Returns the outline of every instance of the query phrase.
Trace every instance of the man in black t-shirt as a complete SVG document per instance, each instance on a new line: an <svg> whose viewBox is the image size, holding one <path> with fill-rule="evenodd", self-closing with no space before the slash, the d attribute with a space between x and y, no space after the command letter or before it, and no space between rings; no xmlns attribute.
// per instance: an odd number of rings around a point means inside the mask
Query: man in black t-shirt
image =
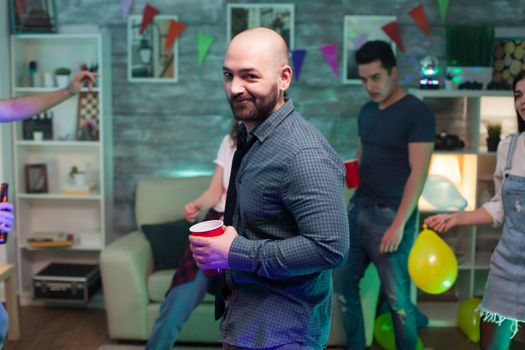
<svg viewBox="0 0 525 350"><path fill-rule="evenodd" d="M347 345L349 349L365 349L364 327L359 294L359 282L370 262L375 264L380 277L384 293L392 314L397 349L416 349L418 338L414 306L410 299L410 279L408 273L408 256L412 246L416 228L417 202L425 182L435 137L435 119L430 109L418 99L402 90L397 83L398 74L395 57L389 44L382 41L369 41L356 52L359 76L371 100L361 109L358 120L359 138L358 155L361 184L350 202L348 210L350 229L350 248L349 257L345 265L336 271L335 286L341 296L343 324L347 335Z"/></svg>

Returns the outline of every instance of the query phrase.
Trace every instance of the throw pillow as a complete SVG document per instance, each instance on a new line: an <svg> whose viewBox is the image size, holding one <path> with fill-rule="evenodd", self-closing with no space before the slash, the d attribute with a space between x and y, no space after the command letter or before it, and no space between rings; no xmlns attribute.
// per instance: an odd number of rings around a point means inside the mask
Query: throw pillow
<svg viewBox="0 0 525 350"><path fill-rule="evenodd" d="M187 238L189 234L189 227L192 225L182 218L181 220L157 224L150 224L142 225L142 230L144 233L151 246L154 262L155 270L175 269L187 243Z"/></svg>

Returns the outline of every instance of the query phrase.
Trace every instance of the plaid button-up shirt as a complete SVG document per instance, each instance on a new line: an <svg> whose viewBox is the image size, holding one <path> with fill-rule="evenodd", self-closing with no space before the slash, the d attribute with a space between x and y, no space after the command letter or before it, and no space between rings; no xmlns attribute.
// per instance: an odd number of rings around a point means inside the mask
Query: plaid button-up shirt
<svg viewBox="0 0 525 350"><path fill-rule="evenodd" d="M236 181L237 191L237 203L233 223L239 234L234 240L229 253L230 268L227 272L227 283L231 291L226 312L221 325L221 341L235 346L251 348L272 347L292 343L297 343L319 348L326 345L330 329L332 300L332 269L343 263L349 248L348 220L343 195L344 168L341 160L319 131L312 127L295 111L291 100L287 100L283 106L255 128L251 134L258 139L242 161Z"/></svg>

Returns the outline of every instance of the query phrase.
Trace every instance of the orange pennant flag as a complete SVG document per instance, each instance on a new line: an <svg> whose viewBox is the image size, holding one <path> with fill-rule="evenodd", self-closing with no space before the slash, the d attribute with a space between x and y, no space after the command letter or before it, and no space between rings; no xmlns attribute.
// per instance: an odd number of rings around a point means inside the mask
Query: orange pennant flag
<svg viewBox="0 0 525 350"><path fill-rule="evenodd" d="M430 31L428 23L425 15L424 8L422 4L420 4L409 11L409 14L414 20L421 29L428 35L430 35Z"/></svg>
<svg viewBox="0 0 525 350"><path fill-rule="evenodd" d="M142 35L145 29L150 25L154 18L154 17L160 13L160 11L151 5L150 4L146 4L144 8L142 20L140 30L140 34Z"/></svg>
<svg viewBox="0 0 525 350"><path fill-rule="evenodd" d="M164 48L165 52L169 52L171 49L175 41L185 29L186 25L184 23L171 19L167 35L164 44Z"/></svg>
<svg viewBox="0 0 525 350"><path fill-rule="evenodd" d="M383 26L382 29L388 36L394 42L401 52L404 52L404 48L403 43L400 36L399 30L397 25L397 21L393 21Z"/></svg>

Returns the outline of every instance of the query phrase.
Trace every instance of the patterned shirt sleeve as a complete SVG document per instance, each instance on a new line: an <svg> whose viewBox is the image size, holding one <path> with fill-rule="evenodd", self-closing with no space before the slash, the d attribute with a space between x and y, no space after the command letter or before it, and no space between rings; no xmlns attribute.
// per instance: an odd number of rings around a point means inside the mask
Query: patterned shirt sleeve
<svg viewBox="0 0 525 350"><path fill-rule="evenodd" d="M281 279L293 276L309 274L336 267L344 262L349 249L348 221L343 198L343 164L318 148L308 148L302 150L295 155L287 167L287 174L283 180L281 197L284 205L294 216L297 226L298 235L284 240L249 240L240 236L234 240L230 254L230 264L233 269L237 269L253 271L261 276L273 279Z"/></svg>

